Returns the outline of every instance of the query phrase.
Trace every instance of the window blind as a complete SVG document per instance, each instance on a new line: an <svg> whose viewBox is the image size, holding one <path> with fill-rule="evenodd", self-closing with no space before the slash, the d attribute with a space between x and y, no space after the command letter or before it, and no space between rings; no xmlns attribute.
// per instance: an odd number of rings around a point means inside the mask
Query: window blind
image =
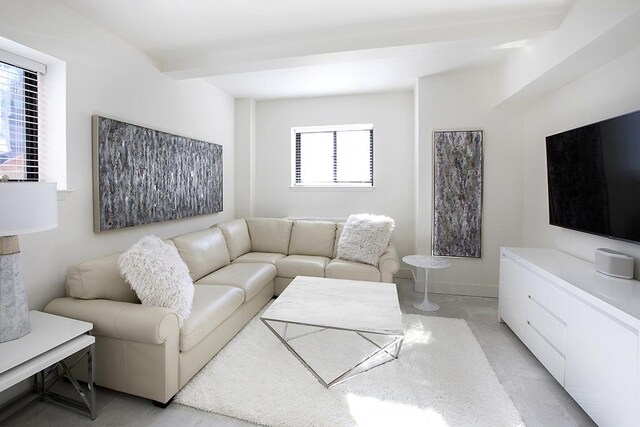
<svg viewBox="0 0 640 427"><path fill-rule="evenodd" d="M295 159L294 172L294 185L341 186L373 186L373 171L374 165L373 154L373 127L369 125L348 125L346 126L302 128L294 129Z"/></svg>
<svg viewBox="0 0 640 427"><path fill-rule="evenodd" d="M38 181L39 176L38 171L39 107L38 109L39 93L38 89L40 73L35 71L4 62L0 62L0 176L7 175L10 180L21 181Z"/></svg>
<svg viewBox="0 0 640 427"><path fill-rule="evenodd" d="M295 134L295 166L296 164L295 171L295 183L302 183L301 172L301 133L297 132Z"/></svg>

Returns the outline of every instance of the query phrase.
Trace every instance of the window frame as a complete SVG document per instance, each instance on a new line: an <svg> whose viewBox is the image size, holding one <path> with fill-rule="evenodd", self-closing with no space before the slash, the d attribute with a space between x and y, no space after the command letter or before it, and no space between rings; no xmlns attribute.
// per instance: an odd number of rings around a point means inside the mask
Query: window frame
<svg viewBox="0 0 640 427"><path fill-rule="evenodd" d="M375 188L375 160L374 128L373 124L351 124L347 125L337 125L317 126L291 127L291 189L357 189L366 190ZM300 136L306 133L333 133L333 182L307 184L300 182L301 178L301 171L298 167L301 160ZM350 182L337 180L337 165L338 161L337 148L337 136L339 132L347 132L350 131L369 131L369 168L370 182Z"/></svg>

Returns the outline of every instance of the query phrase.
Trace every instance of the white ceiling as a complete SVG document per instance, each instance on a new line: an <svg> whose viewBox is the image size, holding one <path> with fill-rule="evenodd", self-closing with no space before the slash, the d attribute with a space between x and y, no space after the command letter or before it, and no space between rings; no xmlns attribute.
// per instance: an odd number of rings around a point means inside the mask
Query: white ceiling
<svg viewBox="0 0 640 427"><path fill-rule="evenodd" d="M162 71L178 79L203 78L236 97L252 97L258 99L341 94L412 88L417 77L500 61L509 50L509 43L530 44L559 27L574 0L234 0L60 0L71 8L155 58L162 64Z"/></svg>

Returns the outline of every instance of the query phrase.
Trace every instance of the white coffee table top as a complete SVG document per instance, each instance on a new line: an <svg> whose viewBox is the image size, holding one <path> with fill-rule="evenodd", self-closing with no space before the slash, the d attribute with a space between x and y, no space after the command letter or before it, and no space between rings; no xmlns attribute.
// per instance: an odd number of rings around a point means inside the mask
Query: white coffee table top
<svg viewBox="0 0 640 427"><path fill-rule="evenodd" d="M402 258L402 261L410 265L418 267L432 269L436 269L447 268L451 266L451 261L448 259L440 257L424 255L409 255Z"/></svg>
<svg viewBox="0 0 640 427"><path fill-rule="evenodd" d="M348 330L394 335L402 335L403 331L401 314L395 283L386 283L297 276L263 314L261 319Z"/></svg>
<svg viewBox="0 0 640 427"><path fill-rule="evenodd" d="M30 311L31 332L23 337L8 342L0 343L0 374L13 368L71 340L76 337L84 334L93 329L93 325L90 323L37 311Z"/></svg>

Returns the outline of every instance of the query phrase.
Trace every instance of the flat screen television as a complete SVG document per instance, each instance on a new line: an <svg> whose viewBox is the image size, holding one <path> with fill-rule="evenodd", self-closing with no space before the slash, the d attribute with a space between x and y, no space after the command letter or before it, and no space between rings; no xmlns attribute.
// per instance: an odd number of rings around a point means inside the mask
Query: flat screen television
<svg viewBox="0 0 640 427"><path fill-rule="evenodd" d="M569 229L640 243L640 111L631 113L570 130L546 137L546 150L550 224Z"/></svg>

